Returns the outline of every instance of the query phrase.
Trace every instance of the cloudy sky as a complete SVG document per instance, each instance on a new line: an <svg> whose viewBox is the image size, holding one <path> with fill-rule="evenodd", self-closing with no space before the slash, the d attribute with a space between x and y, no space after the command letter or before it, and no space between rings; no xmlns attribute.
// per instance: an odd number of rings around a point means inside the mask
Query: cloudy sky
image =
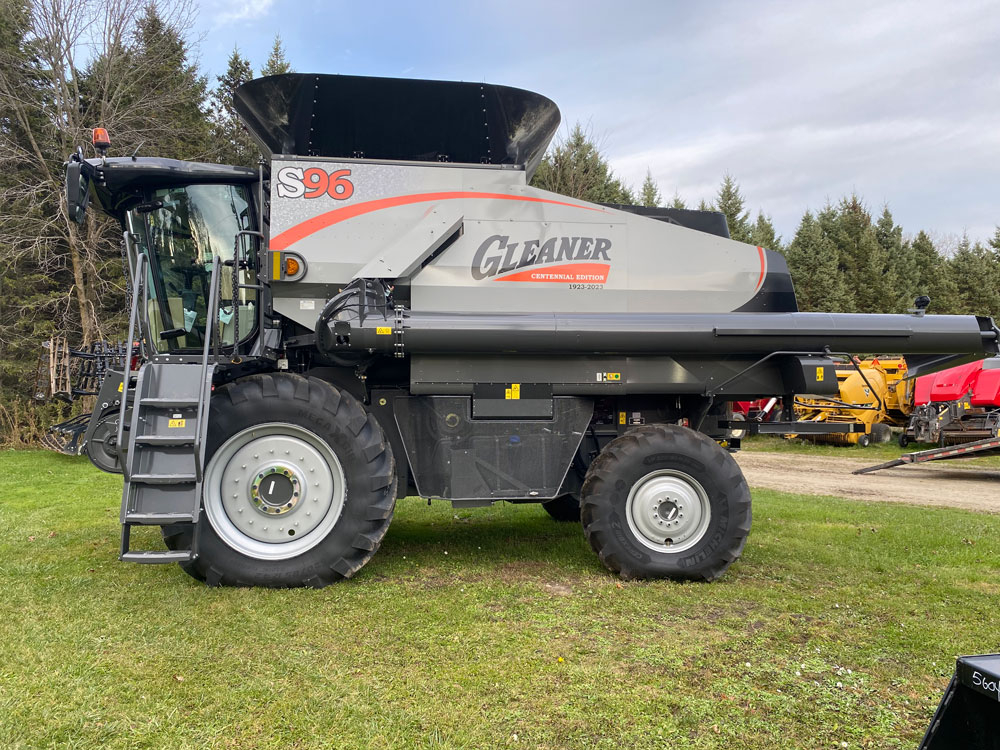
<svg viewBox="0 0 1000 750"><path fill-rule="evenodd" d="M222 71L234 44L259 67L278 31L297 71L485 81L527 88L550 96L561 108L564 126L581 120L601 143L616 172L636 187L649 169L667 198L677 191L690 204L712 196L726 171L739 180L750 208L770 213L783 236L790 238L804 209L815 209L854 190L876 211L886 202L908 234L923 228L943 237L967 231L973 239L991 237L1000 219L1000 0L784 2L771 0L692 3L638 0L555 2L508 0L501 2L341 2L337 0L200 0L201 62L213 75Z"/></svg>

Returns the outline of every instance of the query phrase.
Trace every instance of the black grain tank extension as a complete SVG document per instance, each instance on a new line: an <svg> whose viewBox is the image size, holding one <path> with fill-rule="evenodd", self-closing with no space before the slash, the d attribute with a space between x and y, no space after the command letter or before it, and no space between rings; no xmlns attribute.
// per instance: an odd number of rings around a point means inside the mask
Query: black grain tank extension
<svg viewBox="0 0 1000 750"><path fill-rule="evenodd" d="M560 114L554 102L539 94L515 88L489 84L332 75L287 74L257 79L241 86L235 93L235 108L267 154L429 162L524 165L529 180L559 124Z"/></svg>

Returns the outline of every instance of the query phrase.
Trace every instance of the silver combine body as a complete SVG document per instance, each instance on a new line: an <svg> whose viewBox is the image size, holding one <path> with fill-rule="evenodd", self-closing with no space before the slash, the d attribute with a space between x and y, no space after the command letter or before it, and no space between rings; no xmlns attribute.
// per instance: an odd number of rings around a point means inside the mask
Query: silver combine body
<svg viewBox="0 0 1000 750"><path fill-rule="evenodd" d="M606 567L626 577L717 578L739 556L750 527L750 494L732 457L746 428L732 421L731 400L783 396L786 419L768 423L769 431L806 432L810 426L788 421L795 394L835 395L837 357L868 353L906 354L911 375L997 352L998 333L991 319L976 316L846 315L798 312L791 277L780 253L731 240L721 214L594 204L533 188L528 183L560 121L555 103L533 92L483 84L290 74L254 80L236 91L236 108L266 156L259 171L158 159L71 159L67 181L71 213L82 219L89 194L121 222L135 291L129 337L142 341L144 365L105 385L93 420L116 420L119 466L124 472L122 558L143 562L180 562L189 573L212 584L319 585L353 575L377 550L397 499L413 494L473 507L498 501L539 502L557 519L578 520ZM128 530L138 524L163 526L167 551L131 551Z"/></svg>

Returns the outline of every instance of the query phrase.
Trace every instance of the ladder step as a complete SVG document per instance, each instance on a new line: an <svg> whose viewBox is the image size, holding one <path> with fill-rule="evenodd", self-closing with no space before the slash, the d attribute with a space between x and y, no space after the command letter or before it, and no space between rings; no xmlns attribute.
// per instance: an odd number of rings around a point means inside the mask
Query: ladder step
<svg viewBox="0 0 1000 750"><path fill-rule="evenodd" d="M198 518L192 513L181 512L163 513L142 513L130 512L126 514L125 522L134 525L169 525L179 523L194 523Z"/></svg>
<svg viewBox="0 0 1000 750"><path fill-rule="evenodd" d="M151 397L145 397L140 399L140 404L143 405L164 408L194 408L198 406L198 399L167 398Z"/></svg>
<svg viewBox="0 0 1000 750"><path fill-rule="evenodd" d="M190 561L193 558L191 550L171 550L167 551L132 551L122 554L120 558L122 561L146 564L160 564Z"/></svg>
<svg viewBox="0 0 1000 750"><path fill-rule="evenodd" d="M129 481L135 484L170 484L195 483L197 480L195 474L132 474Z"/></svg>
<svg viewBox="0 0 1000 750"><path fill-rule="evenodd" d="M133 443L137 445L169 446L182 446L194 444L194 436L181 436L146 435L142 436L138 436L134 439Z"/></svg>

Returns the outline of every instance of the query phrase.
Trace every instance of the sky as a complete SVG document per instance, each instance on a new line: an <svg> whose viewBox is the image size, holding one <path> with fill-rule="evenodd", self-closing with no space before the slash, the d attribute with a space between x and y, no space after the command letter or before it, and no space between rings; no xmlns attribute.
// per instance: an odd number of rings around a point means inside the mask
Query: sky
<svg viewBox="0 0 1000 750"><path fill-rule="evenodd" d="M676 192L693 208L702 197L711 200L726 172L738 180L750 210L768 213L787 242L804 214L854 191L877 213L887 204L908 235L925 228L947 244L966 231L973 240L990 238L1000 222L1000 0L786 2L774 0L690 3L670 0L449 2L342 2L338 0L200 0L196 26L202 65L213 77L223 71L234 45L260 69L278 32L295 71L476 81L527 88L553 98L562 112L561 134L578 121L595 137L618 176L637 189L649 170L667 200Z"/></svg>

